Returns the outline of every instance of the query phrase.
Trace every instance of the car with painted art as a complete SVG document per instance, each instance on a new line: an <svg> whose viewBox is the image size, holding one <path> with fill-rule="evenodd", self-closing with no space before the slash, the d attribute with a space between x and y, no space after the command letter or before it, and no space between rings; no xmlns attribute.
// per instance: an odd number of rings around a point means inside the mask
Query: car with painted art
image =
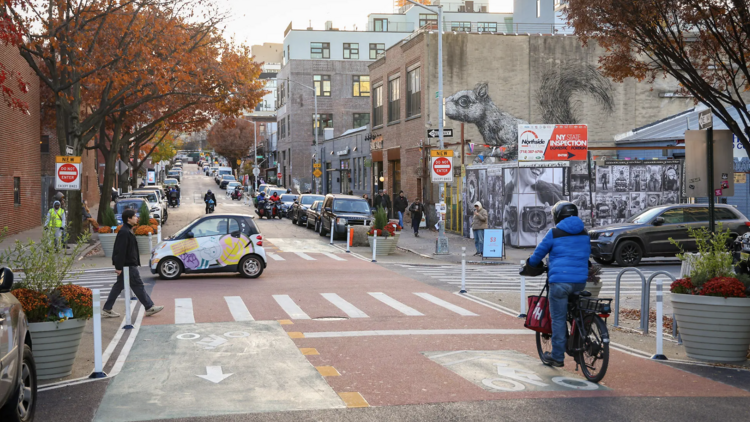
<svg viewBox="0 0 750 422"><path fill-rule="evenodd" d="M158 244L152 253L149 264L151 272L163 279L177 279L183 274L210 273L222 272L239 273L242 277L257 278L262 274L267 264L267 259L263 244L263 236L251 215L234 213L204 215L198 218Z"/></svg>

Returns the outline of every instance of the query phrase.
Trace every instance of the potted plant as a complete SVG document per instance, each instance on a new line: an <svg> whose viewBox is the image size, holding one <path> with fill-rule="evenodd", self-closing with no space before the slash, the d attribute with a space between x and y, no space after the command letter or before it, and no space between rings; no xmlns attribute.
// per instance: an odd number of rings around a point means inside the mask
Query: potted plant
<svg viewBox="0 0 750 422"><path fill-rule="evenodd" d="M598 264L590 264L588 271L588 277L585 290L590 292L592 298L598 298L602 287L601 278L602 266Z"/></svg>
<svg viewBox="0 0 750 422"><path fill-rule="evenodd" d="M112 257L113 249L117 231L116 228L118 226L114 211L108 205L103 214L102 223L98 231L100 244L106 257Z"/></svg>
<svg viewBox="0 0 750 422"><path fill-rule="evenodd" d="M395 251L397 243L397 239L395 236L397 224L393 225L388 223L388 218L386 212L382 207L378 207L375 213L375 217L372 225L367 234L371 249L376 242L376 255L390 255ZM377 242L373 241L377 237Z"/></svg>
<svg viewBox="0 0 750 422"><path fill-rule="evenodd" d="M63 280L77 278L82 271L72 269L77 257L87 245L91 234L84 234L77 241L72 254L66 254L56 248L54 235L52 231L45 230L39 243L29 240L26 244L18 241L0 256L0 262L23 275L21 282L14 284L12 293L20 302L29 322L29 329L34 347L34 352L39 379L53 379L70 375L86 322L92 316L93 310L92 294L90 289L70 284L63 284Z"/></svg>
<svg viewBox="0 0 750 422"><path fill-rule="evenodd" d="M743 275L736 275L732 266L732 258L728 245L732 242L729 230L723 231L720 223L717 233L712 235L706 228L688 229L690 237L695 239L699 253L691 256L691 269L688 276L674 281L670 287L672 304L677 323L688 357L705 361L724 362L744 362L747 358L748 348L750 344L750 298L748 298L750 277ZM685 254L679 254L680 259L686 260ZM680 246L678 242L670 239L673 244Z"/></svg>
<svg viewBox="0 0 750 422"><path fill-rule="evenodd" d="M139 210L139 218L137 226L133 227L133 233L137 236L139 252L142 255L150 255L152 244L149 240L148 234L155 235L156 231L151 224L150 212L148 207L144 201Z"/></svg>

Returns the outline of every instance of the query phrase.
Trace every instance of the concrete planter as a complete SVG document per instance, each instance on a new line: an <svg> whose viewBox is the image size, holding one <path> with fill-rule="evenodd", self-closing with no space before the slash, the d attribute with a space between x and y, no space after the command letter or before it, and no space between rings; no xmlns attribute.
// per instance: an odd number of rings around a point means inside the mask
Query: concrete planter
<svg viewBox="0 0 750 422"><path fill-rule="evenodd" d="M150 244L148 236L137 236L136 238L138 243L138 247L140 255L150 255L151 253L151 244ZM156 238L157 237L153 236L152 237L155 242Z"/></svg>
<svg viewBox="0 0 750 422"><path fill-rule="evenodd" d="M591 294L591 298L598 298L601 290L602 288L602 282L600 281L599 283L595 284L588 282L587 281L585 290L590 292Z"/></svg>
<svg viewBox="0 0 750 422"><path fill-rule="evenodd" d="M99 233L98 236L104 253L106 257L112 257L113 249L115 241L117 234L115 233Z"/></svg>
<svg viewBox="0 0 750 422"><path fill-rule="evenodd" d="M29 323L29 330L31 335L37 370L38 379L43 380L65 377L71 374L83 331L86 323L86 319L70 319L62 322L47 322Z"/></svg>
<svg viewBox="0 0 750 422"><path fill-rule="evenodd" d="M388 238L382 237L377 238L376 252L376 256L390 255L395 252L400 234L398 232L396 236L389 236ZM372 252L373 242L373 236L368 236L368 240Z"/></svg>
<svg viewBox="0 0 750 422"><path fill-rule="evenodd" d="M747 360L748 347L750 346L750 298L728 298L682 294L672 294L670 297L678 327L688 357L695 359L714 362L743 362Z"/></svg>

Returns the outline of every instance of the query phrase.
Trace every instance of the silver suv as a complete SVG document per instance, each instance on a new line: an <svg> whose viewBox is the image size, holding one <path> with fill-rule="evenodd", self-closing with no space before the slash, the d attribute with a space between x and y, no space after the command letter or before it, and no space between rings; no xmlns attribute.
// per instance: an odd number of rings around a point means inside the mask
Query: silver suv
<svg viewBox="0 0 750 422"><path fill-rule="evenodd" d="M0 367L3 373L0 379L0 419L4 422L33 422L37 395L37 384L36 369L31 346L31 337L28 331L28 323L20 303L10 292L13 282L13 273L8 269L0 267Z"/></svg>

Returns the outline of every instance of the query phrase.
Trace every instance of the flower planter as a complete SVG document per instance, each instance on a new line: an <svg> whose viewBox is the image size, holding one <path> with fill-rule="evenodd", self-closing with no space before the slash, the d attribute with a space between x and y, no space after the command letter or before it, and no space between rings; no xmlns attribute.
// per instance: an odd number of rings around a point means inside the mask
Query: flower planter
<svg viewBox="0 0 750 422"><path fill-rule="evenodd" d="M699 360L717 362L744 362L747 358L748 347L750 343L750 298L729 298L683 294L672 294L670 296L679 331L688 357Z"/></svg>
<svg viewBox="0 0 750 422"><path fill-rule="evenodd" d="M138 247L140 255L150 255L151 253L151 244L150 244L148 236L137 236L136 238L138 243ZM155 236L152 236L153 240L156 240Z"/></svg>
<svg viewBox="0 0 750 422"><path fill-rule="evenodd" d="M38 379L44 380L65 377L72 373L72 369L86 322L86 319L71 319L61 322L48 322L28 323L32 340Z"/></svg>
<svg viewBox="0 0 750 422"><path fill-rule="evenodd" d="M396 248L398 240L398 236L391 236L386 238L384 237L377 237L376 252L376 256L390 255L394 252ZM368 239L371 250L372 251L374 236L368 236Z"/></svg>
<svg viewBox="0 0 750 422"><path fill-rule="evenodd" d="M602 282L600 282L596 284L590 283L592 282L587 282L586 285L585 290L590 292L591 294L590 298L598 298L599 295L602 288Z"/></svg>
<svg viewBox="0 0 750 422"><path fill-rule="evenodd" d="M99 233L98 235L104 253L106 257L112 257L113 249L115 241L117 234L115 233Z"/></svg>

